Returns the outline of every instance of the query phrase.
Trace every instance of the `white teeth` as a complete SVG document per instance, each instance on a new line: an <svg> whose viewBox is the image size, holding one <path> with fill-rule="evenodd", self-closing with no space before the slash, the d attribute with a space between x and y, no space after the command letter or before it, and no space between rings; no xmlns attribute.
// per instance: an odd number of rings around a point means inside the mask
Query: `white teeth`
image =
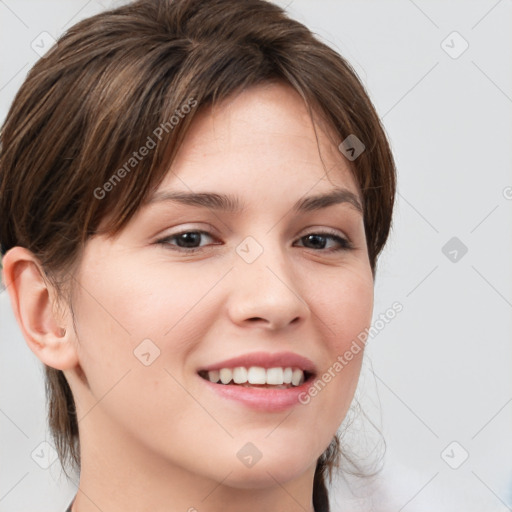
<svg viewBox="0 0 512 512"><path fill-rule="evenodd" d="M246 368L244 367L235 367L233 371L233 381L238 384L246 383L248 379L248 372Z"/></svg>
<svg viewBox="0 0 512 512"><path fill-rule="evenodd" d="M266 371L264 368L260 367L250 367L248 372L248 376L247 378L249 383L252 384L266 384Z"/></svg>
<svg viewBox="0 0 512 512"><path fill-rule="evenodd" d="M266 376L266 382L267 384L278 385L282 385L284 381L283 380L283 369L279 367L275 368L271 368L267 369Z"/></svg>
<svg viewBox="0 0 512 512"><path fill-rule="evenodd" d="M304 377L303 372L299 369L295 369L293 370L292 379L292 385L297 386L299 386L304 381Z"/></svg>
<svg viewBox="0 0 512 512"><path fill-rule="evenodd" d="M218 370L211 370L213 371L208 371L208 377L210 381L215 383L219 381L220 373Z"/></svg>
<svg viewBox="0 0 512 512"><path fill-rule="evenodd" d="M220 371L220 378L222 383L224 384L228 384L232 379L232 370L228 368L222 368Z"/></svg>
<svg viewBox="0 0 512 512"><path fill-rule="evenodd" d="M223 368L219 370L212 370L207 372L209 380L214 383L222 382L222 384L228 384L232 381L236 384L268 385L290 387L290 384L295 387L300 385L305 381L304 373L301 369L289 367L277 367L266 369L262 367L253 366L248 368L244 367L227 368Z"/></svg>

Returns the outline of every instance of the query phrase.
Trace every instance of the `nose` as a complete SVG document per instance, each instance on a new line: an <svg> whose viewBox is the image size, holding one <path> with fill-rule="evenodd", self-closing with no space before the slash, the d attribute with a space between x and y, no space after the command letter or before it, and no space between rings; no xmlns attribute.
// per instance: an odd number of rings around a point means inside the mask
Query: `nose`
<svg viewBox="0 0 512 512"><path fill-rule="evenodd" d="M289 261L283 251L278 247L271 248L267 246L259 257L251 264L238 257L234 270L231 275L232 283L228 300L228 310L231 320L238 325L246 327L253 324L266 329L273 330L282 329L289 325L302 323L310 314L310 310L301 293L299 276L295 275Z"/></svg>

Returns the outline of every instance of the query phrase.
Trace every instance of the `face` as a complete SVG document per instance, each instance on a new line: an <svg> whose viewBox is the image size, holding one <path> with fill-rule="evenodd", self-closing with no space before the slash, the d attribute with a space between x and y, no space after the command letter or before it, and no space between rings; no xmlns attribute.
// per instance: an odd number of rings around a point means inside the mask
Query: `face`
<svg viewBox="0 0 512 512"><path fill-rule="evenodd" d="M201 111L154 199L143 206L117 238L96 236L89 239L76 278L79 283L73 305L76 321L77 348L82 378L73 370L66 371L78 404L82 445L101 451L117 445L117 457L148 457L161 468L173 468L221 481L234 487L247 488L275 484L269 474L284 483L312 469L332 438L349 409L360 371L362 350L338 372L332 369L360 332L370 325L373 305L373 280L368 257L362 213L355 206L361 195L346 161L328 135L317 125L319 148L308 112L299 96L289 86L269 84L250 89L211 110ZM294 390L249 389L240 385L210 383L197 373L234 357L263 353L263 359L248 360L247 366L296 367L310 364L315 376L302 386L302 404ZM166 193L205 192L236 197L241 211L163 199ZM297 201L343 189L340 201L294 210ZM306 390L331 369L331 376L313 397ZM300 356L310 361L271 358L284 353ZM252 466L247 456L259 459Z"/></svg>

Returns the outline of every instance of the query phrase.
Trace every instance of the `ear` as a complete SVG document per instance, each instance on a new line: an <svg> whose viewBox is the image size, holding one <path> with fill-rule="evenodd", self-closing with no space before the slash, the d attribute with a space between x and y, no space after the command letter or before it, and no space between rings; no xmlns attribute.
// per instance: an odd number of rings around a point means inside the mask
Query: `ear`
<svg viewBox="0 0 512 512"><path fill-rule="evenodd" d="M31 251L19 246L10 249L2 258L3 272L3 280L10 297L11 305L16 319L29 348L43 363L51 367L62 370L73 368L78 365L78 359L72 325L69 321L70 314L62 316L58 311L55 291L43 276L44 272L38 260Z"/></svg>

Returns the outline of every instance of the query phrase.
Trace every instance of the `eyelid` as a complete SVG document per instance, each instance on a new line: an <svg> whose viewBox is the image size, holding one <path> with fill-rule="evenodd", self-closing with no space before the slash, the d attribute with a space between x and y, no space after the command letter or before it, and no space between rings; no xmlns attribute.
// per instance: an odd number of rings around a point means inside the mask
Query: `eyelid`
<svg viewBox="0 0 512 512"><path fill-rule="evenodd" d="M179 235L183 233L194 232L199 232L204 233L213 237L218 237L222 236L218 232L212 225L203 223L202 227L195 225L181 224L174 226L169 227L170 232L167 233L168 229L163 232L168 234L161 235L157 235L158 239L170 237ZM176 229L176 231L173 230Z"/></svg>
<svg viewBox="0 0 512 512"><path fill-rule="evenodd" d="M338 229L322 226L314 225L306 228L300 233L304 233L299 235L298 238L305 236L311 233L316 234L317 232L325 234L330 234L341 237L349 241L349 237L342 231Z"/></svg>

